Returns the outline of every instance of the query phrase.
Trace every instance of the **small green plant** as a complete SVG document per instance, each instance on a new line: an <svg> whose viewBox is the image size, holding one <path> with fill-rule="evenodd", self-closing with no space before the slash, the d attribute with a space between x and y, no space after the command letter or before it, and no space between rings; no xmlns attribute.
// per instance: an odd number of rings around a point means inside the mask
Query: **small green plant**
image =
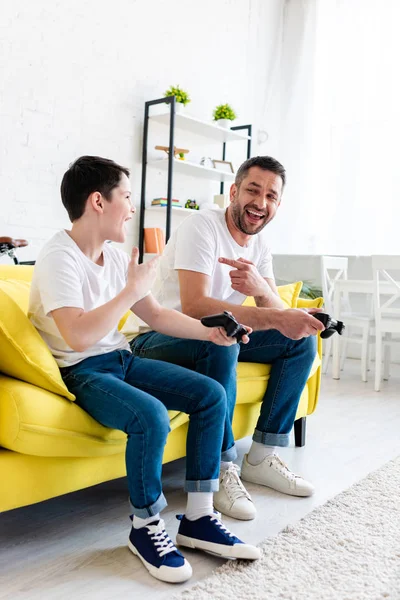
<svg viewBox="0 0 400 600"><path fill-rule="evenodd" d="M175 96L177 102L181 103L184 105L188 104L191 100L188 94L188 93L183 90L177 85L176 87L172 86L165 92L165 97Z"/></svg>
<svg viewBox="0 0 400 600"><path fill-rule="evenodd" d="M214 110L213 115L213 119L215 120L226 119L231 120L235 120L236 118L236 114L232 108L229 104L222 104L217 106Z"/></svg>

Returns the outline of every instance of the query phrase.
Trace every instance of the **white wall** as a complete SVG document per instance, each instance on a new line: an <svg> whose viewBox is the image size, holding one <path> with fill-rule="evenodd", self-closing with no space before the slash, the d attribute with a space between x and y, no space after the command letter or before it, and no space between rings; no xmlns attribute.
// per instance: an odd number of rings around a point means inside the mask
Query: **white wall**
<svg viewBox="0 0 400 600"><path fill-rule="evenodd" d="M254 152L273 153L278 147L278 99L265 93L271 79L278 76L283 0L204 0L200 2L148 0L116 0L110 4L97 1L15 0L1 6L0 40L0 234L28 238L30 246L19 253L22 260L34 259L43 242L61 227L68 227L68 221L59 196L60 180L69 163L82 154L96 154L109 157L132 169L133 198L138 204L140 189L141 145L144 101L162 96L169 84L179 84L190 92L192 99L187 111L200 118L211 119L213 106L229 101L238 113L238 123L253 123L255 135ZM218 185L204 189L192 181L187 189L176 179L174 194L200 195L202 200L218 191ZM158 174L152 173L153 194L164 195L166 190ZM268 142L257 148L258 129L267 129L270 134ZM128 244L137 240L138 219L134 219ZM219 154L220 147L209 150Z"/></svg>

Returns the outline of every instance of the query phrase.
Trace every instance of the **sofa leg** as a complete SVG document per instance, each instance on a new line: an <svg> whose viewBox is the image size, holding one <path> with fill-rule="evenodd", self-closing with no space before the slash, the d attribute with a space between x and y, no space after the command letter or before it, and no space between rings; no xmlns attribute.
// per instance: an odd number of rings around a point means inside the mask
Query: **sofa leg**
<svg viewBox="0 0 400 600"><path fill-rule="evenodd" d="M306 417L302 417L304 418L297 419L294 423L295 446L298 447L302 447L305 445L306 435Z"/></svg>

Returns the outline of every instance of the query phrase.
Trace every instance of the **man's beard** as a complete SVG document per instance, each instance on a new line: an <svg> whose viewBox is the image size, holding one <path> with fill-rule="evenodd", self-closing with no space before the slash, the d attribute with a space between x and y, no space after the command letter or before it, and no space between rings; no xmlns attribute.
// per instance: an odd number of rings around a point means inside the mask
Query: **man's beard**
<svg viewBox="0 0 400 600"><path fill-rule="evenodd" d="M268 213L266 214L259 227L250 230L246 228L245 217L245 208L241 213L241 209L239 204L233 203L232 206L232 215L235 226L243 233L247 235L255 235L259 233L267 224L268 220Z"/></svg>

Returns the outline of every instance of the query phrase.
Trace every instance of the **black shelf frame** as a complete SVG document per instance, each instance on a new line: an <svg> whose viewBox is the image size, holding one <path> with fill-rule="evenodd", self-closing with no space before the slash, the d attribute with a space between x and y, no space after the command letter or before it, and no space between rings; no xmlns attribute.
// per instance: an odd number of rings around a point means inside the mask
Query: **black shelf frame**
<svg viewBox="0 0 400 600"><path fill-rule="evenodd" d="M144 254L144 230L146 203L146 189L147 167L149 115L150 107L160 104L168 104L170 109L169 132L169 145L167 179L167 195L166 218L166 243L170 237L171 232L172 210L173 161L174 153L175 124L176 104L176 100L175 96L170 96L145 102L144 121L142 149L142 171L139 228L139 262L142 263ZM247 141L247 158L251 157L251 145L252 125L233 126L230 130L247 130L249 138ZM223 142L222 160L226 160L226 142ZM222 195L224 188L224 181L220 182L220 192Z"/></svg>

